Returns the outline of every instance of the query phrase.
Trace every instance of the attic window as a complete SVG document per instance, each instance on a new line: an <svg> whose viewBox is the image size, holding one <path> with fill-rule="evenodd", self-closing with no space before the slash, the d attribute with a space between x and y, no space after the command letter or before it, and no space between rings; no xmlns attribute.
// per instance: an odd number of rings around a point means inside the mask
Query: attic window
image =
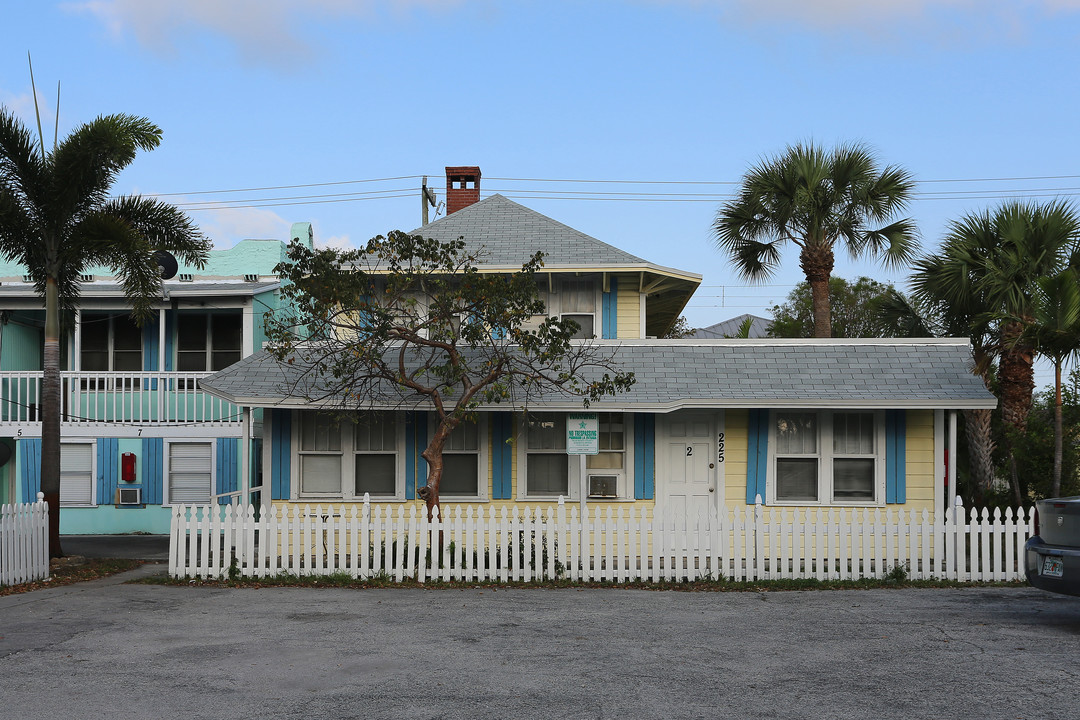
<svg viewBox="0 0 1080 720"><path fill-rule="evenodd" d="M259 274L244 274L244 281L250 283L257 282L259 278Z"/></svg>
<svg viewBox="0 0 1080 720"><path fill-rule="evenodd" d="M193 275L191 274L182 273L178 275L178 280L181 282L193 282Z"/></svg>

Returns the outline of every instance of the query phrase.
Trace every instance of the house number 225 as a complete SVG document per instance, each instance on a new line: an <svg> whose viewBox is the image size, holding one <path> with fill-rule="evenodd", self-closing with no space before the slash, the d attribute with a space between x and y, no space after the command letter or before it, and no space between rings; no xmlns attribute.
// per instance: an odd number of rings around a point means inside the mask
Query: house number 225
<svg viewBox="0 0 1080 720"><path fill-rule="evenodd" d="M723 463L725 459L725 433L721 431L718 435L718 440L717 463Z"/></svg>

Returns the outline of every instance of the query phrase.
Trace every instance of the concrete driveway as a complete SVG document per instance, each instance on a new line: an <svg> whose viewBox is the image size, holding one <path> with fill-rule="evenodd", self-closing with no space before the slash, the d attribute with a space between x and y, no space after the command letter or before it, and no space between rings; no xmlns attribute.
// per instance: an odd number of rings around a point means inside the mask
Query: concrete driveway
<svg viewBox="0 0 1080 720"><path fill-rule="evenodd" d="M597 718L1076 718L1080 707L1080 600L1023 588L992 588L753 593L696 593L613 590L229 589L127 585L108 580L0 598L0 716L16 718Z"/></svg>

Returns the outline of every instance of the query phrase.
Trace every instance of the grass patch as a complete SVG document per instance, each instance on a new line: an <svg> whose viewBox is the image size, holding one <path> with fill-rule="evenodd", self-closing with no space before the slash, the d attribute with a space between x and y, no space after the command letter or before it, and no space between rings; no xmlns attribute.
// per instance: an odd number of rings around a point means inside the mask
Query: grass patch
<svg viewBox="0 0 1080 720"><path fill-rule="evenodd" d="M80 561L75 558L63 558L60 563L55 563L51 569L50 579L8 586L0 586L0 596L4 596L98 579L129 570L144 564L143 560L107 558L87 558Z"/></svg>
<svg viewBox="0 0 1080 720"><path fill-rule="evenodd" d="M525 582L428 581L422 584L412 579L395 582L386 574L364 579L354 578L347 573L318 576L301 576L285 573L263 578L240 577L215 579L176 579L166 576L152 576L131 581L136 583L194 587L250 588L285 587L371 589L376 588L401 588L438 590L483 589L621 589L686 592L765 592L854 590L923 588L1022 587L1025 582L965 582L946 580L911 580L904 574L893 572L884 578L824 581L813 579L758 580L754 581L714 580L651 582L580 582L568 580L545 580Z"/></svg>

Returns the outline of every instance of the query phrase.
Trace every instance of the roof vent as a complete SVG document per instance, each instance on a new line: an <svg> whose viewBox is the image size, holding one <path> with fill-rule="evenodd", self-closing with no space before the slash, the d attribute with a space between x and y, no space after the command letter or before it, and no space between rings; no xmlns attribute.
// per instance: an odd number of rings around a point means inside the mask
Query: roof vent
<svg viewBox="0 0 1080 720"><path fill-rule="evenodd" d="M259 274L244 274L244 281L246 282L253 283L259 280Z"/></svg>
<svg viewBox="0 0 1080 720"><path fill-rule="evenodd" d="M178 275L178 280L181 282L193 282L193 274L182 273Z"/></svg>
<svg viewBox="0 0 1080 720"><path fill-rule="evenodd" d="M79 276L80 282L94 282L95 276L91 274L82 274Z"/></svg>

